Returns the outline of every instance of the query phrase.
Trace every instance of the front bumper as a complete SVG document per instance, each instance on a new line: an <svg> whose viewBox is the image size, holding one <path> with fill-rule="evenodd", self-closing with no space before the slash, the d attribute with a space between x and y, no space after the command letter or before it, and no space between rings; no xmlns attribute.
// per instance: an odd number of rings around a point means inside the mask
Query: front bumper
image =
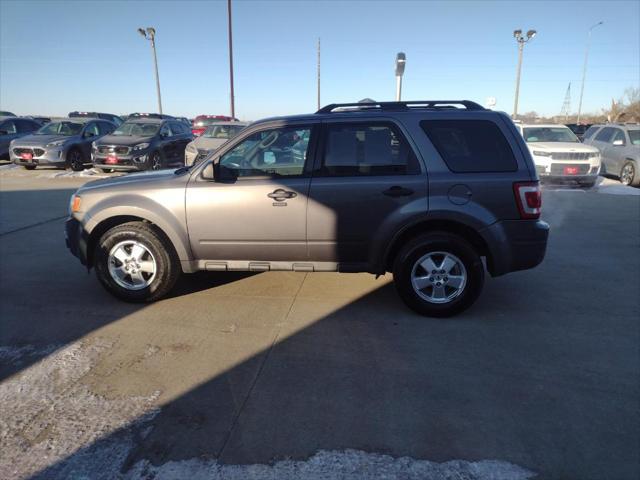
<svg viewBox="0 0 640 480"><path fill-rule="evenodd" d="M62 147L49 147L51 148L41 147L15 145L10 148L9 153L11 162L17 165L30 166L65 166L66 160L66 153ZM32 160L25 160L19 155L23 152L30 152L33 156Z"/></svg>
<svg viewBox="0 0 640 480"><path fill-rule="evenodd" d="M123 155L116 155L117 160L117 164L106 163L108 156L112 156L114 154L101 154L96 152L92 152L92 163L94 167L105 169L110 169L118 171L142 171L148 169L148 151L142 150Z"/></svg>
<svg viewBox="0 0 640 480"><path fill-rule="evenodd" d="M83 265L87 265L88 254L87 254L88 236L81 223L75 217L69 217L65 223L65 239L66 245L70 252L80 260Z"/></svg>
<svg viewBox="0 0 640 480"><path fill-rule="evenodd" d="M492 276L499 276L510 272L529 269L539 265L545 256L549 231L549 226L546 222L539 220L507 220L497 222L480 232L489 246L488 269Z"/></svg>
<svg viewBox="0 0 640 480"><path fill-rule="evenodd" d="M542 157L533 156L539 178L542 182L551 183L591 184L595 182L600 170L601 162L599 157L586 161L567 161L547 160Z"/></svg>

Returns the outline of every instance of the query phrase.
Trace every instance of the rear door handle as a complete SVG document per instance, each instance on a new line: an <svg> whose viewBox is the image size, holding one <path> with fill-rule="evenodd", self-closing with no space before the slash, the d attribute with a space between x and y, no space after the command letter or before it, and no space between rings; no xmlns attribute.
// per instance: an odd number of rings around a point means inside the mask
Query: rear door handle
<svg viewBox="0 0 640 480"><path fill-rule="evenodd" d="M276 190L266 195L268 196L268 197L277 201L282 201L286 199L295 198L297 195L297 193L292 191L287 191L283 189L276 189Z"/></svg>
<svg viewBox="0 0 640 480"><path fill-rule="evenodd" d="M409 196L413 194L414 192L413 190L399 186L393 186L388 189L381 192L385 195L392 197Z"/></svg>

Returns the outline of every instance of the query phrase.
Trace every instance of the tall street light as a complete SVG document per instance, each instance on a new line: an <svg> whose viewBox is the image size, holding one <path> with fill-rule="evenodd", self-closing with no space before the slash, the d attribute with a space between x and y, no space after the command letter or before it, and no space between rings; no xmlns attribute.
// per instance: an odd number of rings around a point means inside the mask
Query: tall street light
<svg viewBox="0 0 640 480"><path fill-rule="evenodd" d="M406 55L402 52L398 52L396 59L396 66L395 70L396 80L396 101L400 101L401 99L402 81L402 77L405 69L406 61Z"/></svg>
<svg viewBox="0 0 640 480"><path fill-rule="evenodd" d="M518 60L517 71L516 84L514 105L513 114L513 118L515 119L517 115L518 110L519 92L522 62L524 45L533 38L537 34L536 30L531 30L527 31L526 35L522 35L522 30L517 30L513 31L513 35L516 40L518 44Z"/></svg>
<svg viewBox="0 0 640 480"><path fill-rule="evenodd" d="M151 42L155 71L155 76L156 82L158 103L159 113L162 114L162 107L161 98L159 77L157 59L155 43L155 36L156 32L153 27L147 27L146 30L143 28L137 28L140 35Z"/></svg>
<svg viewBox="0 0 640 480"><path fill-rule="evenodd" d="M232 34L232 19L231 4L231 0L227 0L228 20L228 36L229 58L230 80L230 106L231 118L235 119L234 91L233 59Z"/></svg>
<svg viewBox="0 0 640 480"><path fill-rule="evenodd" d="M591 40L591 34L593 29L603 24L603 21L600 21L589 28L588 33L588 38L584 61L582 79L581 91L579 101L578 111L577 118L577 123L580 123L582 103L584 90L585 80L587 68L588 57L590 48Z"/></svg>

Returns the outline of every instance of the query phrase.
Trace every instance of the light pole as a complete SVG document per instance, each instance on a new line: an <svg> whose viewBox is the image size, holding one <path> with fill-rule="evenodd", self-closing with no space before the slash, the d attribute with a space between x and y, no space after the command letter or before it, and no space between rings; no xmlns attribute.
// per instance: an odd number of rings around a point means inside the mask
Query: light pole
<svg viewBox="0 0 640 480"><path fill-rule="evenodd" d="M518 60L517 71L516 84L514 104L513 115L514 120L516 118L518 110L519 92L521 72L521 67L522 63L523 53L524 44L531 40L537 34L536 30L531 30L527 31L526 35L522 35L522 30L517 30L513 31L513 35L516 40L518 44Z"/></svg>
<svg viewBox="0 0 640 480"><path fill-rule="evenodd" d="M231 118L235 119L234 91L233 59L232 34L232 19L231 4L231 0L227 0L228 20L228 36L229 58L230 80L230 102Z"/></svg>
<svg viewBox="0 0 640 480"><path fill-rule="evenodd" d="M396 59L396 66L395 70L396 80L396 101L400 101L401 99L402 81L402 77L405 69L406 61L406 55L402 52L398 52Z"/></svg>
<svg viewBox="0 0 640 480"><path fill-rule="evenodd" d="M137 28L140 35L151 42L153 58L154 60L155 75L157 91L159 113L162 114L162 107L161 98L159 77L157 59L155 43L155 36L156 32L153 27L147 27L146 30L143 28Z"/></svg>
<svg viewBox="0 0 640 480"><path fill-rule="evenodd" d="M591 40L591 34L593 29L603 24L603 21L601 21L589 28L588 33L588 38L583 67L582 82L578 108L577 121L576 123L580 123L582 103L584 90L585 81L587 66L589 52L590 48Z"/></svg>

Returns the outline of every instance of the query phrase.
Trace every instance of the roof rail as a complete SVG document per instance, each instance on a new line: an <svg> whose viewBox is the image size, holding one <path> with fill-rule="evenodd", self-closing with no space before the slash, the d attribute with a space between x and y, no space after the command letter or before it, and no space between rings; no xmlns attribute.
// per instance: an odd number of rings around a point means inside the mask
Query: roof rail
<svg viewBox="0 0 640 480"><path fill-rule="evenodd" d="M454 105L462 105L468 110L485 110L485 108L475 102L467 100L426 100L422 101L399 101L360 103L337 103L327 105L317 111L318 114L325 113L331 113L335 110L339 109L360 110L368 110L372 109L383 110L408 110L411 108L443 109L458 108Z"/></svg>

